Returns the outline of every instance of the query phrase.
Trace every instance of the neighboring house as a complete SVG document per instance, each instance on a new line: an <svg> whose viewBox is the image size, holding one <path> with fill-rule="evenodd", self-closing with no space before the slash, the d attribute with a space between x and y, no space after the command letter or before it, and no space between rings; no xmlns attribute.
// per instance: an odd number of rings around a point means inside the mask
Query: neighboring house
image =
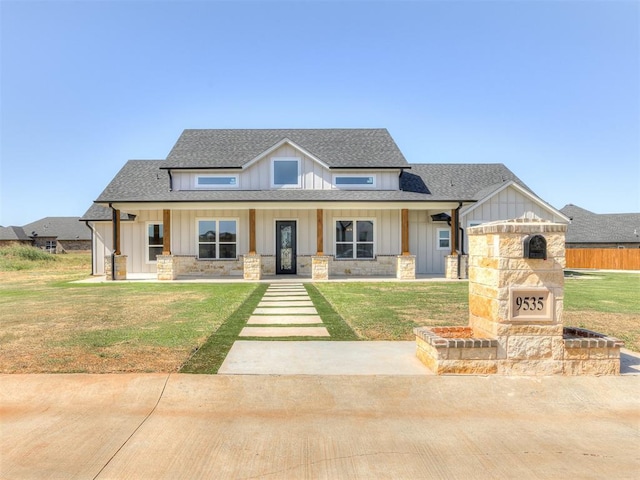
<svg viewBox="0 0 640 480"><path fill-rule="evenodd" d="M32 241L30 237L27 236L24 231L21 227L14 226L4 227L0 226L0 247L4 247L18 245L25 245L29 246L32 245Z"/></svg>
<svg viewBox="0 0 640 480"><path fill-rule="evenodd" d="M85 223L81 223L79 217L47 217L20 227L0 227L0 244L18 243L43 249L51 253L62 253L70 251L90 251L92 246L91 237L91 231Z"/></svg>
<svg viewBox="0 0 640 480"><path fill-rule="evenodd" d="M574 205L569 204L559 210L571 220L567 228L566 243L566 248L640 248L640 213L604 214L597 214Z"/></svg>
<svg viewBox="0 0 640 480"><path fill-rule="evenodd" d="M279 129L275 130L185 130L165 160L129 160L82 218L93 229L94 273L115 275L115 269L126 268L127 273L157 273L160 279L192 274L216 276L235 275L257 278L246 273L257 266L259 275L301 274L323 279L322 268L330 275L393 276L411 278L417 274L445 274L447 257L466 252L465 228L484 222L512 218L530 214L553 221L568 222L565 216L539 198L502 164L409 164L386 129Z"/></svg>

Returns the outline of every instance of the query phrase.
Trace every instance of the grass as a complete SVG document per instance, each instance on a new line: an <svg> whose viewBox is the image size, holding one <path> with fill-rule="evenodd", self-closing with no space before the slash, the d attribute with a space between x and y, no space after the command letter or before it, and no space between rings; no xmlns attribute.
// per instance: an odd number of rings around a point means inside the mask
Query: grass
<svg viewBox="0 0 640 480"><path fill-rule="evenodd" d="M216 372L267 287L266 284L236 283L231 284L127 283L78 284L71 281L87 277L90 270L90 256L77 254L55 255L0 249L0 373L71 372ZM305 285L333 340L413 340L412 328L422 325L466 325L468 320L468 283L444 282L334 282ZM568 275L565 284L564 325L583 327L620 338L633 350L640 351L640 275L628 273L583 272Z"/></svg>
<svg viewBox="0 0 640 480"><path fill-rule="evenodd" d="M420 283L378 282L374 283L356 282L330 282L315 284L315 288L325 297L331 306L347 323L361 340L411 340L415 338L412 332L414 327L426 325L466 325L468 321L468 286L466 282L430 282Z"/></svg>
<svg viewBox="0 0 640 480"><path fill-rule="evenodd" d="M227 319L185 363L180 369L180 373L207 373L212 374L217 373L225 358L248 319L260 301L268 287L268 284L262 284L257 287L238 309L232 314Z"/></svg>

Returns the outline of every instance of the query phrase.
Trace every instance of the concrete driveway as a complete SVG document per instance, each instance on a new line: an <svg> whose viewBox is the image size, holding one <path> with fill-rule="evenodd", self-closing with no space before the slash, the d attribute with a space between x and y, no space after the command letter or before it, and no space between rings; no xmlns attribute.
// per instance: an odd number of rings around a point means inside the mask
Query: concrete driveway
<svg viewBox="0 0 640 480"><path fill-rule="evenodd" d="M407 479L426 478L510 478L531 479L560 478L635 479L640 471L640 376L600 377L506 377L366 376L184 375L178 374L116 375L0 375L0 479L228 479L381 478Z"/></svg>

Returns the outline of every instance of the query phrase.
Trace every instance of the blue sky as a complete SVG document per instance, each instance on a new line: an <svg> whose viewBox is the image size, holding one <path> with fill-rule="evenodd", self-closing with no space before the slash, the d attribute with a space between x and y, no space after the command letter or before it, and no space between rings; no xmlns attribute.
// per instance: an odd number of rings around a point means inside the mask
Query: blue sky
<svg viewBox="0 0 640 480"><path fill-rule="evenodd" d="M640 212L640 2L634 1L255 1L0 1L0 121L0 225L22 225L46 216L81 216L128 159L163 159L184 128L387 128L410 163L504 163L543 199L559 209L569 202L598 213Z"/></svg>

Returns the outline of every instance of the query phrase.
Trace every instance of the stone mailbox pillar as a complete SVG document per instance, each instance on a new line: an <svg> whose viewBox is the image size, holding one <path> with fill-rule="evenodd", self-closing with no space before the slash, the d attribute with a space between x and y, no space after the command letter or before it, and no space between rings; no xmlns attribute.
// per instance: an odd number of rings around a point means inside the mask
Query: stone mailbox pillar
<svg viewBox="0 0 640 480"><path fill-rule="evenodd" d="M477 336L496 338L498 343L497 364L499 374L547 375L563 373L563 328L562 321L565 255L564 239L567 226L537 219L521 218L512 221L491 223L473 227L468 230L470 246L469 269L469 295L470 325ZM536 249L536 255L524 255L532 238L547 248L543 255Z"/></svg>

